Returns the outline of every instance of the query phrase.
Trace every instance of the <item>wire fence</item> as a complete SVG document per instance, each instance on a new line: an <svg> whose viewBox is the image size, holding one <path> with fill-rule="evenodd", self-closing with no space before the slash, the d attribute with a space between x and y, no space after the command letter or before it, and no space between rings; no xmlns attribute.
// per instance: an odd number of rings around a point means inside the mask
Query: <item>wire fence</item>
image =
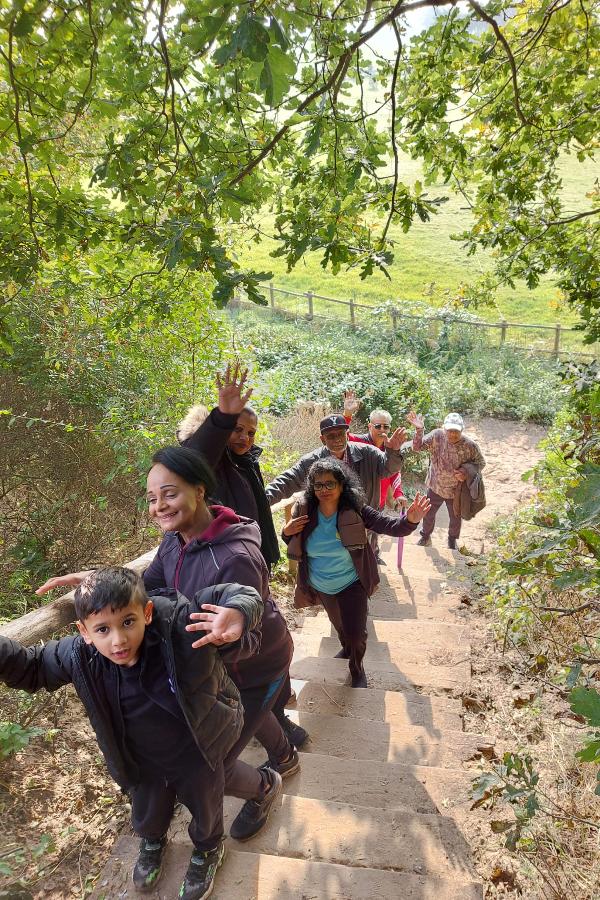
<svg viewBox="0 0 600 900"><path fill-rule="evenodd" d="M584 345L582 331L559 324L547 325L509 322L504 320L492 323L458 313L432 310L424 314L407 313L389 301L377 306L360 303L353 297L347 300L322 296L313 291L297 292L277 287L270 281L263 291L266 307L260 307L237 295L229 305L233 308L242 307L262 310L264 315L277 314L306 321L335 321L352 328L378 327L408 336L424 338L434 345L443 340L450 344L468 341L488 348L509 347L532 353L548 355L557 359L566 357L584 360L598 358L599 343Z"/></svg>

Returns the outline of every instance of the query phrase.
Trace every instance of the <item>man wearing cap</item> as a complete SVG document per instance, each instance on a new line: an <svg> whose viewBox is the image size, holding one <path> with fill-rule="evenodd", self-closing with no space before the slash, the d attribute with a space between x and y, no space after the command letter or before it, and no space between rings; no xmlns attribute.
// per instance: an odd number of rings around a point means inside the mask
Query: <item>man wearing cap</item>
<svg viewBox="0 0 600 900"><path fill-rule="evenodd" d="M463 434L464 424L462 417L456 412L449 413L444 420L443 427L435 429L424 436L424 418L412 410L406 418L416 429L413 444L413 451L428 450L430 454L430 462L426 480L431 508L422 521L421 534L418 544L422 546L431 546L431 535L434 528L437 511L444 502L447 506L450 520L448 535L448 548L456 549L461 527L461 517L455 512L453 500L458 485L466 480L467 474L462 467L466 464L470 464L481 470L485 465L485 460L477 444Z"/></svg>
<svg viewBox="0 0 600 900"><path fill-rule="evenodd" d="M322 447L303 456L296 464L273 480L265 489L271 506L281 500L291 497L295 492L304 490L309 469L316 460L332 455L346 463L359 476L368 504L378 510L380 501L380 483L382 478L393 475L400 470L402 461L400 447L406 439L406 432L399 427L390 437L385 437L383 451L368 444L348 442L348 432L349 426L342 414L333 414L321 419L320 426Z"/></svg>

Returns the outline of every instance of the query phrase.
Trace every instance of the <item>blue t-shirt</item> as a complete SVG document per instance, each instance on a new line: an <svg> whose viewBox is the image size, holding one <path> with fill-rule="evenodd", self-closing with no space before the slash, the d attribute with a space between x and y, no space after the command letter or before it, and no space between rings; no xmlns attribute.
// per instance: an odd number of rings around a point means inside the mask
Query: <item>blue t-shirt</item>
<svg viewBox="0 0 600 900"><path fill-rule="evenodd" d="M327 594L335 594L343 590L359 579L351 555L342 543L337 528L337 512L326 518L319 509L318 514L318 524L309 536L306 543L306 550L308 561L309 584L315 589Z"/></svg>

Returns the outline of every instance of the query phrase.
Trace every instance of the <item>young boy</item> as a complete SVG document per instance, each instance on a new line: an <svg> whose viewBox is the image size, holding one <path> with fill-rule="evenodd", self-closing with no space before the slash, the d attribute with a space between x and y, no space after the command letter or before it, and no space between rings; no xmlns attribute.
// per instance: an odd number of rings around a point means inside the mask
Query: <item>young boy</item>
<svg viewBox="0 0 600 900"><path fill-rule="evenodd" d="M167 832L177 799L193 814L189 833L195 848L179 894L181 900L200 900L211 893L215 874L224 857L223 829L224 757L240 735L244 715L237 690L226 672L215 644L228 643L241 637L243 643L251 642L262 615L262 602L255 589L234 584L215 586L199 593L192 602L174 592L162 592L150 599L139 576L127 568L110 567L94 571L74 592L79 635L27 648L0 635L0 679L11 687L33 692L44 688L50 692L71 681L84 705L111 775L132 800L132 827L141 836L140 853L133 872L134 885L142 892L153 891L159 877ZM265 794L259 798L263 825L282 784L278 773L270 773ZM190 612L199 614L208 635L194 642L194 626L188 626Z"/></svg>

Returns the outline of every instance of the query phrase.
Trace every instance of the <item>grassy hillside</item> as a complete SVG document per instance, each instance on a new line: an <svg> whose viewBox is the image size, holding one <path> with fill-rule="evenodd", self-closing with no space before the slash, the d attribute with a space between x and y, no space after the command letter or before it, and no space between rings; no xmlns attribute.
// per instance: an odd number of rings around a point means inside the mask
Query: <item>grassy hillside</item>
<svg viewBox="0 0 600 900"><path fill-rule="evenodd" d="M406 235L398 228L391 230L395 244L395 261L390 271L391 282L381 274L374 274L367 282L361 282L357 271L342 272L336 277L321 268L319 255L309 255L290 273L286 273L285 260L272 258L269 254L275 245L273 240L267 237L258 244L253 243L240 246L240 260L258 269L273 271L275 285L295 291L312 290L317 293L346 300L353 294L358 302L377 304L387 300L400 301L404 300L421 301L435 305L443 305L449 292L455 295L461 283L470 282L490 269L491 258L481 253L469 258L460 242L451 238L469 226L470 215L463 198L453 194L441 185L427 188L431 196L449 196L448 201L428 224L416 223ZM504 318L512 322L572 325L577 319L560 301L554 281L549 278L533 292L524 285L515 291L505 288L498 292L495 309L481 310L482 317L494 322ZM592 187L595 179L600 177L600 166L591 163L579 164L574 157L564 160L564 198L570 213L580 209L586 204L585 195ZM409 184L423 177L420 164L403 155L401 162L401 178ZM271 216L265 215L263 230L268 234L271 228Z"/></svg>

